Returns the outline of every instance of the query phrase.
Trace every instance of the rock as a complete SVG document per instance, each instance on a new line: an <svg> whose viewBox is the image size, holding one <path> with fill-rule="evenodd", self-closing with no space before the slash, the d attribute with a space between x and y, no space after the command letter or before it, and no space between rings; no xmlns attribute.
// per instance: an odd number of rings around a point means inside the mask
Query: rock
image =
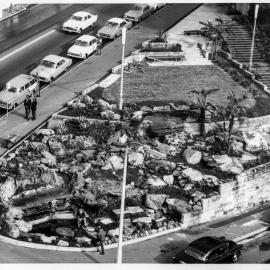
<svg viewBox="0 0 270 270"><path fill-rule="evenodd" d="M123 169L123 159L120 157L115 155L113 156L112 156L107 160L105 164L101 169L104 170L118 170Z"/></svg>
<svg viewBox="0 0 270 270"><path fill-rule="evenodd" d="M136 152L132 152L128 154L128 162L130 165L137 166L142 166L144 163L144 155L142 153Z"/></svg>
<svg viewBox="0 0 270 270"><path fill-rule="evenodd" d="M56 165L56 157L48 152L48 151L43 150L42 152L41 150L41 153L44 157L44 159L41 159L41 162L45 164L52 165L50 166Z"/></svg>
<svg viewBox="0 0 270 270"><path fill-rule="evenodd" d="M164 186L168 185L159 177L154 175L151 175L151 177L150 175L146 181L146 185L147 184L151 186L158 187L156 186L160 187L158 186Z"/></svg>
<svg viewBox="0 0 270 270"><path fill-rule="evenodd" d="M147 162L146 161L146 165L150 168L156 171L157 172L162 170L168 173L172 172L176 167L176 163L175 162L171 162L167 160L160 160L156 159L155 161L154 159Z"/></svg>
<svg viewBox="0 0 270 270"><path fill-rule="evenodd" d="M8 236L12 237L13 238L18 238L20 236L20 232L18 227L16 225L9 221L6 221L5 223L4 230Z"/></svg>
<svg viewBox="0 0 270 270"><path fill-rule="evenodd" d="M150 146L146 145L143 146L143 151L147 154L151 156L153 158L158 159L162 159L166 158L166 155L156 150L152 149L151 148Z"/></svg>
<svg viewBox="0 0 270 270"><path fill-rule="evenodd" d="M71 228L65 227L59 227L57 228L56 229L56 233L59 235L63 236L74 237L74 232Z"/></svg>
<svg viewBox="0 0 270 270"><path fill-rule="evenodd" d="M173 185L174 181L174 176L172 175L165 175L163 176L163 180L166 184L170 185Z"/></svg>
<svg viewBox="0 0 270 270"><path fill-rule="evenodd" d="M244 169L238 158L232 158L232 163L229 165L225 165L220 167L221 170L227 172L237 175L239 175Z"/></svg>
<svg viewBox="0 0 270 270"><path fill-rule="evenodd" d="M160 152L167 156L169 155L174 156L177 154L177 150L175 146L166 144L164 143L160 143L160 142L156 140L157 148L159 151Z"/></svg>
<svg viewBox="0 0 270 270"><path fill-rule="evenodd" d="M48 151L48 148L45 143L39 142L30 142L30 144L29 144L32 149L38 152L42 152L40 151L44 150Z"/></svg>
<svg viewBox="0 0 270 270"><path fill-rule="evenodd" d="M244 144L243 142L235 140L234 139L230 145L231 148L229 149L235 154L239 154L243 152Z"/></svg>
<svg viewBox="0 0 270 270"><path fill-rule="evenodd" d="M269 147L267 139L266 139L269 135L268 136L264 136L264 133L258 130L259 131L252 131L248 130L248 131L243 132L243 138L245 142L245 150L249 152L255 152L269 149Z"/></svg>
<svg viewBox="0 0 270 270"><path fill-rule="evenodd" d="M7 201L15 194L16 190L16 185L15 181L13 177L8 176L4 182L0 186L0 200L8 202Z"/></svg>
<svg viewBox="0 0 270 270"><path fill-rule="evenodd" d="M152 209L156 210L161 209L164 202L168 196L169 195L161 194L151 194L147 193L145 197L145 206Z"/></svg>
<svg viewBox="0 0 270 270"><path fill-rule="evenodd" d="M122 117L118 114L115 114L114 112L110 110L105 110L107 111L103 111L99 114L101 115L102 119L113 120L120 120L121 118Z"/></svg>
<svg viewBox="0 0 270 270"><path fill-rule="evenodd" d="M54 241L56 240L56 236L49 236L49 237L45 235L41 234L43 235L40 235L40 240L44 243L50 244Z"/></svg>
<svg viewBox="0 0 270 270"><path fill-rule="evenodd" d="M183 214L181 213L186 213L186 212L191 210L191 206L186 202L182 200L175 198L169 198L165 200L168 206L169 210L173 210L177 212L181 215Z"/></svg>
<svg viewBox="0 0 270 270"><path fill-rule="evenodd" d="M174 133L166 134L165 137L165 142L171 145L177 145L177 146L186 144L187 140L189 136L189 134L185 132L172 132Z"/></svg>
<svg viewBox="0 0 270 270"><path fill-rule="evenodd" d="M90 238L84 236L82 237L75 237L75 241L81 245L85 243L89 245L91 245L92 241Z"/></svg>
<svg viewBox="0 0 270 270"><path fill-rule="evenodd" d="M135 219L134 220L133 218L132 223L141 223L148 224L152 222L152 218L150 217L140 217Z"/></svg>
<svg viewBox="0 0 270 270"><path fill-rule="evenodd" d="M57 242L57 246L68 247L69 245L69 243L68 242L63 240L60 240Z"/></svg>
<svg viewBox="0 0 270 270"><path fill-rule="evenodd" d="M254 155L253 155L250 153L243 151L242 156L241 154L241 158L238 159L241 164L245 164L252 161L256 161L257 159L258 158Z"/></svg>
<svg viewBox="0 0 270 270"><path fill-rule="evenodd" d="M152 108L147 106L143 106L139 109L142 111L147 112L152 112Z"/></svg>
<svg viewBox="0 0 270 270"><path fill-rule="evenodd" d="M65 153L62 143L55 137L53 137L49 138L49 139L47 143L48 143L51 154L58 156L63 156Z"/></svg>
<svg viewBox="0 0 270 270"><path fill-rule="evenodd" d="M203 175L203 181L204 181L208 184L206 185L212 184L214 186L218 186L220 182L219 183L219 179L215 176L211 175Z"/></svg>
<svg viewBox="0 0 270 270"><path fill-rule="evenodd" d="M187 148L183 153L183 157L186 161L187 163L192 164L196 164L200 162L202 157L202 155L200 151L194 150L190 148Z"/></svg>
<svg viewBox="0 0 270 270"><path fill-rule="evenodd" d="M5 219L7 220L22 219L23 215L23 210L22 210L18 208L13 207L9 208L5 215Z"/></svg>
<svg viewBox="0 0 270 270"><path fill-rule="evenodd" d="M197 170L190 168L188 168L182 171L182 176L185 178L187 178L192 181L195 182L201 181L203 177L201 172Z"/></svg>
<svg viewBox="0 0 270 270"><path fill-rule="evenodd" d="M24 221L22 220L17 220L13 223L19 228L20 231L27 233L32 230L32 224Z"/></svg>
<svg viewBox="0 0 270 270"><path fill-rule="evenodd" d="M111 110L112 109L112 105L104 100L100 99L97 101L100 106L101 106L102 110Z"/></svg>
<svg viewBox="0 0 270 270"><path fill-rule="evenodd" d="M137 111L133 112L133 114L131 118L133 119L131 120L140 121L143 119L144 111L140 110L141 111Z"/></svg>
<svg viewBox="0 0 270 270"><path fill-rule="evenodd" d="M189 191L193 189L194 185L193 183L186 183L183 188L185 192L186 191Z"/></svg>
<svg viewBox="0 0 270 270"><path fill-rule="evenodd" d="M117 227L116 229L112 229L108 231L108 235L114 236L118 236L119 234L119 230Z"/></svg>
<svg viewBox="0 0 270 270"><path fill-rule="evenodd" d="M34 132L38 135L42 134L40 135L49 136L55 135L55 133L53 129L40 129Z"/></svg>

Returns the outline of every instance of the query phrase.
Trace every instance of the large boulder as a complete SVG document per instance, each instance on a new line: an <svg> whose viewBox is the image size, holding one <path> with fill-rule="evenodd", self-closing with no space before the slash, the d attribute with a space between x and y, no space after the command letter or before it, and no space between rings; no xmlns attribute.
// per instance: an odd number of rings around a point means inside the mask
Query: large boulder
<svg viewBox="0 0 270 270"><path fill-rule="evenodd" d="M32 224L24 221L25 220L16 220L14 223L19 229L22 232L28 233L28 232L32 230Z"/></svg>
<svg viewBox="0 0 270 270"><path fill-rule="evenodd" d="M214 186L218 186L220 182L218 178L216 176L210 175L203 175L203 180L204 184L211 187L212 185L212 187Z"/></svg>
<svg viewBox="0 0 270 270"><path fill-rule="evenodd" d="M165 172L170 173L176 168L176 164L175 162L171 162L167 160L163 160L153 159L146 163L148 167L156 171L156 172L160 171L164 171Z"/></svg>
<svg viewBox="0 0 270 270"><path fill-rule="evenodd" d="M241 164L245 164L249 162L252 162L257 160L257 156L253 155L250 153L243 151L241 157L240 156L239 160Z"/></svg>
<svg viewBox="0 0 270 270"><path fill-rule="evenodd" d="M175 198L169 198L165 200L168 206L168 210L170 211L174 210L172 211L178 212L181 216L183 212L184 213L185 213L191 210L191 206L186 202L182 200Z"/></svg>
<svg viewBox="0 0 270 270"><path fill-rule="evenodd" d="M3 184L1 184L0 189L0 200L8 202L7 201L15 194L16 190L16 185L15 181L13 177L8 176Z"/></svg>
<svg viewBox="0 0 270 270"><path fill-rule="evenodd" d="M245 142L245 150L251 152L255 152L269 149L270 140L269 135L264 133L259 130L255 131L251 131L250 130L243 132L243 138Z"/></svg>
<svg viewBox="0 0 270 270"><path fill-rule="evenodd" d="M123 169L123 159L120 157L116 155L112 155L114 156L109 157L105 164L101 169L104 170L118 170Z"/></svg>
<svg viewBox="0 0 270 270"><path fill-rule="evenodd" d="M169 155L173 156L176 155L177 151L176 147L172 145L169 145L164 143L160 143L160 142L156 140L155 143L157 144L157 148L159 151L160 152L167 156Z"/></svg>
<svg viewBox="0 0 270 270"><path fill-rule="evenodd" d="M81 245L85 244L90 245L91 245L92 241L90 238L84 236L82 237L75 237L75 241Z"/></svg>
<svg viewBox="0 0 270 270"><path fill-rule="evenodd" d="M156 210L161 209L164 202L168 196L169 195L161 194L151 194L147 193L145 199L145 206L152 209Z"/></svg>
<svg viewBox="0 0 270 270"><path fill-rule="evenodd" d="M188 168L182 171L182 177L185 178L186 178L192 181L193 182L200 182L203 178L203 176L201 172L197 170L190 168Z"/></svg>
<svg viewBox="0 0 270 270"><path fill-rule="evenodd" d="M58 227L56 230L56 232L58 235L70 237L74 237L74 232L71 228L65 227Z"/></svg>
<svg viewBox="0 0 270 270"><path fill-rule="evenodd" d="M41 163L43 163L47 165L53 166L56 165L56 157L47 151L43 150L42 152L41 150L41 153L44 158L41 159Z"/></svg>
<svg viewBox="0 0 270 270"><path fill-rule="evenodd" d="M22 219L23 215L23 210L22 210L18 208L12 207L10 208L9 208L7 212L5 214L5 219L7 220Z"/></svg>
<svg viewBox="0 0 270 270"><path fill-rule="evenodd" d="M41 234L40 237L40 239L43 243L50 244L54 241L56 240L56 236L47 236L43 234Z"/></svg>
<svg viewBox="0 0 270 270"><path fill-rule="evenodd" d="M30 144L29 144L32 149L38 151L36 152L40 152L44 150L48 151L48 148L45 143L39 142L30 142Z"/></svg>
<svg viewBox="0 0 270 270"><path fill-rule="evenodd" d="M69 243L68 242L63 240L59 240L57 243L58 246L67 247L69 246Z"/></svg>
<svg viewBox="0 0 270 270"><path fill-rule="evenodd" d="M128 154L128 161L130 165L137 166L142 166L144 163L144 155L142 153L138 152L132 152Z"/></svg>
<svg viewBox="0 0 270 270"><path fill-rule="evenodd" d="M168 185L173 185L174 181L174 176L172 175L163 175L163 181Z"/></svg>
<svg viewBox="0 0 270 270"><path fill-rule="evenodd" d="M202 157L202 153L200 151L194 150L191 148L187 148L183 153L183 157L186 161L187 163L192 164L196 164L200 162Z"/></svg>
<svg viewBox="0 0 270 270"><path fill-rule="evenodd" d="M57 137L53 137L49 138L48 142L47 142L49 146L50 152L54 155L59 156L63 156L65 153L64 148L62 144L58 139Z"/></svg>
<svg viewBox="0 0 270 270"><path fill-rule="evenodd" d="M4 226L4 230L7 235L13 238L18 238L20 235L20 231L18 227L10 221L6 221Z"/></svg>
<svg viewBox="0 0 270 270"><path fill-rule="evenodd" d="M139 224L137 223L142 224L150 224L152 222L152 218L150 217L140 217L135 219L134 220L133 218L132 223Z"/></svg>
<svg viewBox="0 0 270 270"><path fill-rule="evenodd" d="M40 129L35 132L37 135L50 136L54 135L55 133L53 129Z"/></svg>

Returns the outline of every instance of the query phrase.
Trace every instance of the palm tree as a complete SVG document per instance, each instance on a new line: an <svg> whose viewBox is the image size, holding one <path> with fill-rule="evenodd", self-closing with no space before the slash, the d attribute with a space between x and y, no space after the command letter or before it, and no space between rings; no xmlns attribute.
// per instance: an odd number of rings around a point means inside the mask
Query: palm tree
<svg viewBox="0 0 270 270"><path fill-rule="evenodd" d="M207 111L211 113L213 113L213 110L216 110L216 107L211 103L207 101L208 96L213 93L219 90L220 89L214 88L216 89L210 89L206 90L204 89L199 91L197 90L190 91L189 94L195 94L195 101L191 101L191 105L195 108L198 108L200 111L200 133L202 137L205 137L206 135L205 123L206 121L206 113Z"/></svg>

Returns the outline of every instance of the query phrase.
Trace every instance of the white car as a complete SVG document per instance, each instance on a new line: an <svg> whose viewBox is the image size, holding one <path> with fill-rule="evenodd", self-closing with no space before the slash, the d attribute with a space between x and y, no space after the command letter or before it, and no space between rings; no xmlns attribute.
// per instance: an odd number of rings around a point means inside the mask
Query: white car
<svg viewBox="0 0 270 270"><path fill-rule="evenodd" d="M98 30L97 35L99 37L103 39L114 39L121 35L122 33L122 28L126 27L124 28L130 29L132 26L132 22L126 21L125 19L119 18L114 17L114 18L109 19L106 24L102 28Z"/></svg>
<svg viewBox="0 0 270 270"><path fill-rule="evenodd" d="M165 3L156 3L152 2L154 3L150 3L148 4L154 8L154 10L157 10L161 8L167 4Z"/></svg>
<svg viewBox="0 0 270 270"><path fill-rule="evenodd" d="M70 19L64 23L62 28L64 31L71 32L80 33L87 28L94 25L94 24L97 20L98 16L96 15L91 14L87 12L81 11L74 13Z"/></svg>
<svg viewBox="0 0 270 270"><path fill-rule="evenodd" d="M98 42L97 38L93 36L89 35L83 35L77 39L76 40L73 46L71 46L68 50L67 55L71 57L86 59L87 57L88 56L97 50Z"/></svg>
<svg viewBox="0 0 270 270"><path fill-rule="evenodd" d="M31 72L31 75L35 76L39 76L38 77L39 80L47 83L51 83L54 79L62 73L66 71L72 64L72 60L68 58L63 57L56 55L49 55L47 56L41 60L40 64Z"/></svg>
<svg viewBox="0 0 270 270"><path fill-rule="evenodd" d="M135 22L139 22L141 21L152 14L154 11L154 7L149 5L150 4L135 4L133 8L124 14L124 18L127 20Z"/></svg>
<svg viewBox="0 0 270 270"><path fill-rule="evenodd" d="M31 95L37 90L39 86L37 81L33 76L24 74L20 74L6 83L3 89L0 93L0 107L9 110L14 108L22 102L26 97L26 95Z"/></svg>

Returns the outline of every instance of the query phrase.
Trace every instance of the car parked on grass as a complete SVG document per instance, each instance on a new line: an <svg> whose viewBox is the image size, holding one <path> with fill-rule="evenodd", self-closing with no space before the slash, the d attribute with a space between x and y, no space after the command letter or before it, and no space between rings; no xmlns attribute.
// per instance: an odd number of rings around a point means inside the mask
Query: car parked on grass
<svg viewBox="0 0 270 270"><path fill-rule="evenodd" d="M67 32L71 32L80 33L87 28L94 25L94 24L97 20L98 16L96 15L94 15L88 12L83 11L79 11L79 12L74 13L69 20L64 23L62 29Z"/></svg>
<svg viewBox="0 0 270 270"><path fill-rule="evenodd" d="M109 19L106 24L102 28L98 30L97 35L99 37L103 39L114 39L121 35L122 33L122 28L126 27L125 28L129 29L132 27L132 23L125 20L125 19L115 17L110 19Z"/></svg>
<svg viewBox="0 0 270 270"><path fill-rule="evenodd" d="M95 37L91 35L83 35L77 39L76 40L74 44L68 50L67 55L71 57L78 58L86 59L88 56L97 50L98 43L98 39Z"/></svg>
<svg viewBox="0 0 270 270"><path fill-rule="evenodd" d="M135 22L137 22L141 21L150 15L154 12L154 6L150 6L149 4L135 4L133 8L124 14L124 18L127 20Z"/></svg>
<svg viewBox="0 0 270 270"><path fill-rule="evenodd" d="M192 242L182 251L176 255L173 259L173 263L181 263L185 264L192 263L217 263L236 262L241 254L242 254L243 246L244 245L238 244L231 240L227 240L226 238L222 237L206 236L208 237L203 237L196 240Z"/></svg>
<svg viewBox="0 0 270 270"><path fill-rule="evenodd" d="M24 74L20 74L6 83L3 89L0 93L0 107L9 110L14 108L22 102L26 97L26 95L30 95L34 93L38 88L38 82L33 76Z"/></svg>
<svg viewBox="0 0 270 270"><path fill-rule="evenodd" d="M63 57L56 55L49 55L42 59L40 63L31 73L32 76L38 76L38 79L43 82L50 83L58 76L62 73L66 71L72 64L72 60L68 58Z"/></svg>

